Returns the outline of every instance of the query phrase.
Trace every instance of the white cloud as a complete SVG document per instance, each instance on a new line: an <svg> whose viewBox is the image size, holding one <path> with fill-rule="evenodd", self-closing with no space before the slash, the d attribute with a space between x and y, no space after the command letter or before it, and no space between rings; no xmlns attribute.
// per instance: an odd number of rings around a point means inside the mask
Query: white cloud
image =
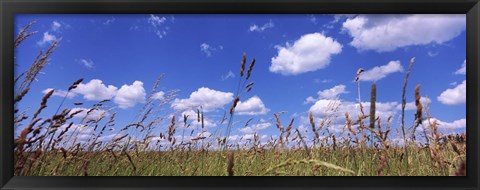
<svg viewBox="0 0 480 190"><path fill-rule="evenodd" d="M338 85L329 89L321 90L317 92L318 98L315 98L311 96L307 97L305 101L304 100L304 104L314 103L319 100L322 99L330 100L335 99L341 94L346 94L350 92L346 91L346 86L344 85Z"/></svg>
<svg viewBox="0 0 480 190"><path fill-rule="evenodd" d="M223 50L223 46L221 46L221 45L217 47L217 48L210 45L206 43L202 43L200 46L200 51L206 55L207 57L211 57L214 51L215 52L221 50Z"/></svg>
<svg viewBox="0 0 480 190"><path fill-rule="evenodd" d="M230 69L229 72L226 74L228 75L222 76L222 80L226 80L230 78L234 78L235 76L235 75Z"/></svg>
<svg viewBox="0 0 480 190"><path fill-rule="evenodd" d="M460 69L459 69L453 74L460 75L465 75L466 73L466 61L465 59Z"/></svg>
<svg viewBox="0 0 480 190"><path fill-rule="evenodd" d="M454 38L466 29L466 19L465 15L453 15L449 14L441 15L431 15L419 14L417 15L359 15L353 18L347 19L343 24L343 29L347 31L354 38L349 44L360 50L373 50L380 52L392 51L398 48L414 45L425 45L433 43L441 44Z"/></svg>
<svg viewBox="0 0 480 190"><path fill-rule="evenodd" d="M201 87L196 91L191 93L189 98L185 99L179 99L177 98L172 102L171 107L177 110L184 110L194 108L201 106L203 107L204 111L212 111L216 109L221 108L225 105L233 100L233 93L217 91L206 87Z"/></svg>
<svg viewBox="0 0 480 190"><path fill-rule="evenodd" d="M466 81L465 79L462 83L451 89L448 89L441 93L440 96L437 97L437 100L444 104L449 105L455 105L462 104L466 103Z"/></svg>
<svg viewBox="0 0 480 190"><path fill-rule="evenodd" d="M206 43L202 43L200 46L200 48L201 52L205 53L207 57L210 57L212 53L211 53L210 49L211 49L210 45Z"/></svg>
<svg viewBox="0 0 480 190"><path fill-rule="evenodd" d="M308 96L304 102L304 104L314 103L318 100L317 99L312 97L313 96L309 96L309 98Z"/></svg>
<svg viewBox="0 0 480 190"><path fill-rule="evenodd" d="M89 69L90 69L94 68L94 64L95 65L93 61L91 60L84 59L75 60L78 62L78 63L83 65Z"/></svg>
<svg viewBox="0 0 480 190"><path fill-rule="evenodd" d="M74 118L80 119L93 120L99 119L102 115L105 115L105 118L108 113L107 111L98 109L91 110L92 109L82 108L72 108L69 113L69 115L76 112L81 110L82 112L79 113L74 116ZM90 114L89 112L90 111Z"/></svg>
<svg viewBox="0 0 480 190"><path fill-rule="evenodd" d="M161 26L167 19L165 18L167 17L162 17L156 16L152 14L150 14L150 17L148 19L148 24L149 22L152 26L157 27Z"/></svg>
<svg viewBox="0 0 480 190"><path fill-rule="evenodd" d="M139 81L134 81L132 85L123 85L118 91L114 99L114 101L120 108L125 109L133 107L138 103L143 103L145 100L146 93L144 88L143 86L143 82Z"/></svg>
<svg viewBox="0 0 480 190"><path fill-rule="evenodd" d="M45 32L43 35L43 36L42 40L38 41L37 44L41 46L42 46L48 43L49 44L53 43L57 38L57 37L52 34L48 33L50 32Z"/></svg>
<svg viewBox="0 0 480 190"><path fill-rule="evenodd" d="M436 118L431 118L430 121L433 124L434 121L436 121L438 129L445 131L457 130L458 129L466 129L466 119L464 118L449 122L442 121ZM430 130L431 128L430 124L428 120L424 120L423 123L423 127L420 127L418 130L422 131L426 129Z"/></svg>
<svg viewBox="0 0 480 190"><path fill-rule="evenodd" d="M73 92L69 92L68 94L68 91L62 90L55 90L53 88L48 88L44 90L43 89L42 93L45 94L51 91L52 90L54 90L54 91L52 95L53 96L65 97L65 96L69 99L71 99L75 97L76 95L77 94Z"/></svg>
<svg viewBox="0 0 480 190"><path fill-rule="evenodd" d="M180 124L181 122L181 127L183 127L184 126L183 121L184 123L183 116L187 116L188 117L188 121L191 121L191 125L195 127L201 127L202 125L202 120L198 121L197 116L198 118L198 114L196 111L192 110L186 110L181 113L181 118L180 116L178 120ZM212 119L211 119L204 115L203 118L203 126L208 128L211 127L216 127L217 125L217 123Z"/></svg>
<svg viewBox="0 0 480 190"><path fill-rule="evenodd" d="M51 29L52 31L56 31L60 29L62 25L57 21L53 21L52 24Z"/></svg>
<svg viewBox="0 0 480 190"><path fill-rule="evenodd" d="M322 69L328 66L332 55L339 54L342 50L342 45L330 37L327 37L320 33L305 34L292 44L286 43L285 47L281 46L277 46L278 52L277 56L271 59L271 64L269 68L270 72L279 73L283 75L297 75L303 73Z"/></svg>
<svg viewBox="0 0 480 190"><path fill-rule="evenodd" d="M240 128L239 131L243 133L251 134L267 128L271 126L273 124L269 123L259 123L261 124L257 124L253 126L249 127Z"/></svg>
<svg viewBox="0 0 480 190"><path fill-rule="evenodd" d="M379 66L377 66L360 74L360 77L359 77L361 81L376 81L386 77L388 75L397 72L403 72L403 68L399 61L390 61L387 65Z"/></svg>
<svg viewBox="0 0 480 190"><path fill-rule="evenodd" d="M80 83L77 88L72 90L75 93L83 95L84 99L89 100L101 101L104 100L113 98L116 95L117 91L117 87L110 85L106 86L101 80L97 79L93 79L86 84Z"/></svg>
<svg viewBox="0 0 480 190"><path fill-rule="evenodd" d="M268 21L270 22L263 24L265 25L259 26L255 24L250 26L249 29L250 32L262 32L270 28L273 28L274 27L274 23L272 21Z"/></svg>
<svg viewBox="0 0 480 190"><path fill-rule="evenodd" d="M160 92L154 93L151 98L154 99L158 100L162 100L166 97L163 96L165 96L165 92L161 91Z"/></svg>
<svg viewBox="0 0 480 190"><path fill-rule="evenodd" d="M245 101L244 102L240 101L239 102L235 109L235 113L239 115L260 115L268 113L271 110L267 108L266 108L264 104L261 99L257 96L255 96Z"/></svg>
<svg viewBox="0 0 480 190"><path fill-rule="evenodd" d="M344 85L339 85L332 87L332 88L321 91L317 91L319 92L317 93L320 99L330 99L335 98L339 95L348 93L349 92L345 90L346 88L346 86Z"/></svg>
<svg viewBox="0 0 480 190"><path fill-rule="evenodd" d="M148 22L153 28L155 34L160 38L162 38L166 36L167 35L167 31L169 28L163 26L167 20L167 18L165 17L156 16L152 14L151 14L149 18L148 17ZM137 28L138 30L138 27Z"/></svg>
<svg viewBox="0 0 480 190"><path fill-rule="evenodd" d="M405 108L405 110L416 110L416 108L415 101L410 102L406 103ZM425 105L429 104L432 101L427 97L421 97L420 100L421 104L425 107ZM397 109L401 110L401 106L403 105L399 104L397 107Z"/></svg>
<svg viewBox="0 0 480 190"><path fill-rule="evenodd" d="M336 100L320 99L309 109L315 117L320 117L322 118L327 116L338 115L341 119L345 119L344 116L345 113L348 112L353 121L361 115L359 103L357 102L353 102L340 100ZM376 116L380 117L384 122L390 116L394 116L399 110L399 102L376 102ZM370 106L370 102L362 102L363 112L364 110L365 115L369 115Z"/></svg>

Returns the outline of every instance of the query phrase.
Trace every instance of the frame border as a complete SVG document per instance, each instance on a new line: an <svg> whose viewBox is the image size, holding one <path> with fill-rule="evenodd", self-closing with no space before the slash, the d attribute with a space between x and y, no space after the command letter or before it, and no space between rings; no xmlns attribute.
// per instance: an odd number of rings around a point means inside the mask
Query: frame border
<svg viewBox="0 0 480 190"><path fill-rule="evenodd" d="M0 107L0 120L1 124L0 135L0 189L93 189L149 189L153 188L178 189L210 189L214 188L229 189L241 189L245 188L260 189L402 189L454 189L471 190L479 188L479 160L478 155L480 134L478 128L479 124L480 90L479 58L480 42L480 5L479 0L303 0L296 1L292 0L200 0L143 0L139 1L131 0L102 0L98 1L88 0L84 1L74 0L45 0L41 1L29 0L0 0L0 36L1 48L0 55L2 63L0 67ZM105 14L160 13L167 14L171 13L190 14L197 13L206 14L267 14L284 13L288 14L307 13L321 13L325 14L336 13L359 13L382 14L419 13L466 14L467 20L467 57L468 62L466 78L468 82L467 87L467 162L468 168L466 177L312 177L242 177L226 178L206 177L27 177L13 176L13 126L13 108L13 82L14 76L13 58L14 18L15 14L29 14L49 13L54 14Z"/></svg>

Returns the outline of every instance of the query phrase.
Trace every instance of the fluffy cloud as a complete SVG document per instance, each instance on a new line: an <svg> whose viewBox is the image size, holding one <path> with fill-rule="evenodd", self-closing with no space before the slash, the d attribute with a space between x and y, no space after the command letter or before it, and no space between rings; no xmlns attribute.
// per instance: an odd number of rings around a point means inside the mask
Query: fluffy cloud
<svg viewBox="0 0 480 190"><path fill-rule="evenodd" d="M255 24L250 26L249 29L250 32L262 32L270 28L273 28L274 26L273 22L272 21L268 21L270 22L263 24L265 25L259 26Z"/></svg>
<svg viewBox="0 0 480 190"><path fill-rule="evenodd" d="M41 46L42 46L46 44L50 44L54 42L57 38L55 35L48 33L50 32L46 32L43 34L43 38L39 41L36 43Z"/></svg>
<svg viewBox="0 0 480 190"><path fill-rule="evenodd" d="M466 19L465 15L430 15L420 14L418 15L359 15L353 18L347 19L343 24L343 29L346 30L353 39L349 44L360 50L373 50L380 52L392 51L398 48L414 45L424 45L432 43L441 44L454 38L466 29Z"/></svg>
<svg viewBox="0 0 480 190"><path fill-rule="evenodd" d="M107 111L98 109L90 110L92 109L82 108L72 108L69 113L69 115L78 111L82 111L81 112L75 115L74 118L81 119L92 120L96 120L103 116L104 114L105 116L109 113ZM90 112L90 113L87 112L91 111Z"/></svg>
<svg viewBox="0 0 480 190"><path fill-rule="evenodd" d="M455 105L462 104L466 103L466 81L465 79L462 83L451 89L448 89L441 93L440 96L437 97L437 100L444 104L449 105Z"/></svg>
<svg viewBox="0 0 480 190"><path fill-rule="evenodd" d="M154 93L151 98L154 99L158 100L162 100L166 97L163 96L165 96L165 92L161 91L160 92Z"/></svg>
<svg viewBox="0 0 480 190"><path fill-rule="evenodd" d="M192 110L186 110L188 111L183 111L181 114L181 118L180 116L178 120L180 124L181 122L181 127L183 127L183 116L187 116L188 117L188 121L192 121L191 122L190 124L195 127L201 127L202 125L202 121L198 121L197 116L198 118L198 114L196 111ZM203 126L208 128L211 127L216 127L217 125L217 124L214 120L209 118L204 115L203 118Z"/></svg>
<svg viewBox="0 0 480 190"><path fill-rule="evenodd" d="M308 96L304 102L304 104L314 103L318 100L317 99L312 97L313 96L309 96L309 98Z"/></svg>
<svg viewBox="0 0 480 190"><path fill-rule="evenodd" d="M337 115L342 117L339 118L344 119L343 116L347 111L352 119L357 118L361 114L360 109L358 102L354 102L338 100L332 100L322 99L317 101L314 105L310 107L309 111L311 111L314 116L318 117L322 117ZM398 107L399 103L397 102L376 102L376 116L380 117L384 122L388 117L393 116L399 111ZM370 102L362 102L363 110L366 115L370 114L369 113L370 107Z"/></svg>
<svg viewBox="0 0 480 190"><path fill-rule="evenodd" d="M279 73L283 75L296 75L307 72L314 71L325 68L329 65L332 55L339 54L342 50L342 45L330 37L327 37L320 33L305 34L292 44L286 43L285 47L281 46L277 46L278 52L278 56L271 58L271 64L269 68L270 72Z"/></svg>
<svg viewBox="0 0 480 190"><path fill-rule="evenodd" d="M465 59L460 69L459 69L453 74L460 75L465 75L466 73L466 61Z"/></svg>
<svg viewBox="0 0 480 190"><path fill-rule="evenodd" d="M460 129L466 129L466 119L464 118L449 122L442 121L436 118L431 118L430 121L433 125L434 120L435 121L437 122L437 126L440 130L447 131L455 130ZM423 123L423 127L419 128L420 131L427 129L428 131L431 127L430 124L428 120L424 120Z"/></svg>
<svg viewBox="0 0 480 190"><path fill-rule="evenodd" d="M52 90L54 90L54 93L51 95L54 96L65 97L69 99L71 99L75 97L76 95L77 94L73 92L67 93L67 91L63 90L55 90L52 88L48 88L44 90L43 89L42 93L45 94L51 91Z"/></svg>
<svg viewBox="0 0 480 190"><path fill-rule="evenodd" d="M240 128L239 131L243 133L251 134L256 132L267 128L271 126L273 124L269 123L259 123L261 124L257 124L253 126L249 127Z"/></svg>
<svg viewBox="0 0 480 190"><path fill-rule="evenodd" d="M179 99L177 98L172 102L171 107L177 110L185 110L202 106L205 111L212 111L222 107L233 100L233 93L217 91L206 87L201 87L196 91L191 93L189 98L185 99Z"/></svg>
<svg viewBox="0 0 480 190"><path fill-rule="evenodd" d="M330 100L333 99L337 98L340 94L346 94L350 92L346 91L346 86L344 85L338 85L329 89L321 90L317 92L318 96L318 98L314 98L311 96L307 97L304 103L305 104L314 103L319 100L322 99Z"/></svg>
<svg viewBox="0 0 480 190"><path fill-rule="evenodd" d="M113 102L117 104L120 108L125 109L133 107L138 103L143 103L146 97L146 93L143 86L143 82L139 81L135 81L130 85L124 85L119 89L112 85L104 85L102 80L97 79L93 79L87 83L81 83L67 95L67 91L61 90L55 90L52 96L58 96L63 97L68 96L66 97L70 99L74 97L79 94L83 96L84 99L91 101L100 101L113 98ZM151 98L154 99L163 100L164 98L165 92L161 91L160 92L154 93ZM50 91L53 88L49 88L42 91L44 94Z"/></svg>
<svg viewBox="0 0 480 190"><path fill-rule="evenodd" d="M405 110L416 110L416 106L414 101L406 103L405 108ZM429 98L425 97L421 97L420 100L421 104L425 107L425 105L429 104L432 101ZM397 107L398 110L401 110L401 106L403 105L399 104Z"/></svg>
<svg viewBox="0 0 480 190"><path fill-rule="evenodd" d="M402 72L403 70L403 68L399 61L390 61L387 65L379 66L377 66L371 69L364 72L360 75L360 80L363 81L376 81L386 77L388 75L397 72Z"/></svg>
<svg viewBox="0 0 480 190"><path fill-rule="evenodd" d="M137 81L133 81L135 82L131 85L123 85L118 91L114 99L114 101L120 108L125 109L132 107L133 107L138 103L143 103L145 100L146 93L144 88L143 86L143 82Z"/></svg>
<svg viewBox="0 0 480 190"><path fill-rule="evenodd" d="M117 91L117 87L110 85L106 86L101 80L97 79L94 79L85 84L84 83L80 83L76 89L72 90L75 93L83 95L84 99L89 100L100 101L113 98L116 95Z"/></svg>
<svg viewBox="0 0 480 190"><path fill-rule="evenodd" d="M264 104L261 99L257 96L255 96L245 101L244 102L240 101L239 102L235 109L235 113L239 115L260 115L268 113L271 110L267 108L266 108Z"/></svg>
<svg viewBox="0 0 480 190"><path fill-rule="evenodd" d="M346 88L346 86L344 85L337 85L332 88L320 91L317 93L319 97L319 98L324 99L330 99L335 98L339 95L348 93L349 92L345 90Z"/></svg>

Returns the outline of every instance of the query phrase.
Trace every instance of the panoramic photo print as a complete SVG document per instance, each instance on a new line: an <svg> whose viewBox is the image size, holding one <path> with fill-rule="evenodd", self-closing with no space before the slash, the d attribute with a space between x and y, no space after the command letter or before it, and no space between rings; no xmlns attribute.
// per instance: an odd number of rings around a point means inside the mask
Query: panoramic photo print
<svg viewBox="0 0 480 190"><path fill-rule="evenodd" d="M14 65L14 115L14 175L19 176L466 176L466 15L441 15L402 15L248 14L124 14L21 14L15 16Z"/></svg>

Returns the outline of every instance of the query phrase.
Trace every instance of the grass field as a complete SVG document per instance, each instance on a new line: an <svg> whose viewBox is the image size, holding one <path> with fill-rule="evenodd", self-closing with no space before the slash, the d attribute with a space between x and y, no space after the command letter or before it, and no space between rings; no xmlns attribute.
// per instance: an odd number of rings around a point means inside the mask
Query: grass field
<svg viewBox="0 0 480 190"><path fill-rule="evenodd" d="M257 134L250 139L228 139L234 121L235 108L242 95L253 90L254 84L249 79L254 71L255 59L248 64L244 53L240 66L240 79L236 96L215 134L203 135L204 114L202 110L198 109L196 119L174 113L170 115L158 115L154 114L158 107L167 103L175 93L158 105L147 101L132 124L126 126L108 141L101 140L106 129L115 125L115 113L104 114L94 119L88 119L94 111L105 107L109 100L100 101L90 109L74 111L62 102L58 108L59 112L48 118L40 117L54 91L52 90L45 94L34 114L28 115L22 110L15 110L15 123L17 128L23 122L20 135L15 138L15 175L20 176L278 176L434 176L465 175L466 171L465 134L451 135L439 133L436 121L431 121L427 105L422 105L420 101L420 86L416 86L413 94L406 94L409 73L414 63L413 58L406 76L403 91L403 108L406 96L415 98L416 114L413 128L401 125L401 135L396 140L391 138L390 118L386 126L382 126L379 118L375 116L376 88L375 84L371 86L370 113L363 113L362 103L360 102L360 111L358 118L353 118L347 113L335 113L317 121L310 112L310 123L313 137L307 137L298 130L293 127L294 117L287 126L280 122L280 114L274 113L279 136L262 142ZM33 81L49 61L49 57L55 50L59 41L55 41L47 51L41 52L29 69L19 75L14 82L18 89L15 93L16 106L28 92ZM345 117L344 131L339 135L328 130L333 117ZM196 137L182 139L192 120L201 123L200 133ZM87 141L79 141L79 129L92 126L91 138ZM29 24L16 38L15 47L35 33L29 33ZM414 133L422 122L427 120L429 132L422 135ZM84 79L73 82L67 93L76 88ZM73 122L73 117L79 114L85 115L80 122ZM166 126L157 125L159 120L166 120L171 123ZM356 74L359 87L362 70L360 68ZM160 76L149 95L154 93L160 81ZM150 133L157 128L161 128L161 134ZM178 123L178 118L183 118L183 123ZM336 108L333 101L332 110Z"/></svg>

